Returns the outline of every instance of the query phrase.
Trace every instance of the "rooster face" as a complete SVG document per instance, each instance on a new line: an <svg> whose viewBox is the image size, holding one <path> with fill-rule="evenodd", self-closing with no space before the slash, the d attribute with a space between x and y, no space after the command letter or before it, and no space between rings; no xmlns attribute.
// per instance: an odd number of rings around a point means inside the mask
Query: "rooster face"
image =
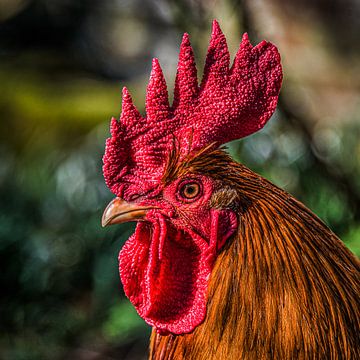
<svg viewBox="0 0 360 360"><path fill-rule="evenodd" d="M160 333L184 334L193 331L205 318L208 281L217 254L229 237L236 232L238 220L235 213L233 190L224 181L226 167L222 153L216 153L216 148L224 143L247 136L262 128L275 110L282 80L282 73L279 54L275 46L265 41L253 47L245 33L231 68L226 40L218 24L214 21L202 82L198 84L195 60L188 35L184 35L180 50L173 105L169 104L167 87L159 62L154 59L146 96L146 117L142 116L134 105L128 91L124 87L120 122L113 118L110 127L111 135L106 144L103 170L106 183L116 197L104 211L103 225L119 223L126 221L138 221L135 232L125 244L119 255L120 273L125 292L141 316Z"/></svg>
<svg viewBox="0 0 360 360"><path fill-rule="evenodd" d="M138 221L135 233L127 242L120 253L120 272L125 291L141 316L151 325L156 326L161 333L171 332L177 334L190 332L203 321L206 311L206 293L207 281L217 253L226 241L237 230L237 217L228 205L220 207L217 201L220 183L207 176L196 174L190 174L173 181L147 195L138 196L134 194L130 196L122 196L129 201L117 197L109 205L103 215L103 225L116 224L128 221Z"/></svg>
<svg viewBox="0 0 360 360"><path fill-rule="evenodd" d="M149 194L143 195L134 194L132 195L123 195L111 202L105 211L102 222L104 226L111 224L116 224L128 221L136 221L141 220L150 221L155 216L162 216L168 219L177 227L183 229L192 228L197 233L205 238L209 238L209 227L211 219L211 201L216 185L214 181L209 177L198 175L191 175L176 180L168 184L164 184L161 189L157 188Z"/></svg>

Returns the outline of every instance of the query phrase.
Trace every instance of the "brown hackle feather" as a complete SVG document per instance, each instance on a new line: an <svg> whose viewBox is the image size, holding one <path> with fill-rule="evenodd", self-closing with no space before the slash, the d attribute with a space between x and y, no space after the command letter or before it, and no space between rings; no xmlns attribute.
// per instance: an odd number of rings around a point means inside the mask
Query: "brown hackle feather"
<svg viewBox="0 0 360 360"><path fill-rule="evenodd" d="M178 360L269 359L360 359L360 263L355 257L319 218L293 197L245 167L235 162L222 150L210 146L202 151L179 162L177 151L171 154L164 178L165 182L190 173L200 173L214 178L219 184L219 190L213 194L212 206L236 208L239 218L239 231L225 246L218 257L211 275L208 291L206 320L190 334L176 336L172 335L163 336L152 331L149 359L158 360L174 359Z"/></svg>

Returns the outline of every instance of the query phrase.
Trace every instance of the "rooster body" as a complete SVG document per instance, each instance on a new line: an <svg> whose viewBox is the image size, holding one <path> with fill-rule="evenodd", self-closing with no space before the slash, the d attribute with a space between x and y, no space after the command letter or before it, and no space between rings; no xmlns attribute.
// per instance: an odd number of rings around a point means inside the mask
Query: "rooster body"
<svg viewBox="0 0 360 360"><path fill-rule="evenodd" d="M204 323L197 327L193 333L181 336L162 335L153 330L151 341L150 359L208 359L360 359L360 346L359 342L360 326L359 320L360 306L359 263L338 238L308 209L290 195L240 164L234 163L226 153L217 150L206 154L206 159L193 159L200 167L190 165L189 171L203 174L205 169L213 169L207 175L218 181L219 194L214 194L216 206L236 209L239 217L239 226L236 234L227 244L218 256L211 274L208 292L207 313Z"/></svg>
<svg viewBox="0 0 360 360"><path fill-rule="evenodd" d="M220 146L226 142L252 134L263 127L275 110L282 80L282 72L279 53L274 45L264 41L253 48L245 34L231 67L226 40L215 20L202 81L198 86L194 56L187 33L181 43L173 104L169 105L166 84L158 61L154 60L146 97L146 118L135 108L128 91L124 87L121 120L111 119L111 137L107 141L103 167L106 183L116 197L105 210L102 221L104 226L129 221L138 221L135 232L125 244L119 255L119 269L125 292L141 317L153 328L149 359L360 359L359 335L360 331L360 267L358 261L320 220L293 197L234 161Z"/></svg>

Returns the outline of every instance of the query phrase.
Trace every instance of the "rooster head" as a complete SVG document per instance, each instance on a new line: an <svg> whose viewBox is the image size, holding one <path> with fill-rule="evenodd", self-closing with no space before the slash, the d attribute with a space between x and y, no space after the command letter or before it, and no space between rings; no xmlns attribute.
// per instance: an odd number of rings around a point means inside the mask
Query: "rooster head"
<svg viewBox="0 0 360 360"><path fill-rule="evenodd" d="M158 61L154 59L146 96L146 116L142 116L134 105L127 89L123 89L121 120L111 119L111 136L106 143L103 170L106 184L116 197L105 210L102 221L103 226L130 221L138 221L135 232L127 241L119 254L119 269L125 292L141 317L161 333L185 334L193 331L205 318L208 281L216 257L231 236L235 234L238 224L238 215L235 210L239 197L235 191L225 191L227 174L218 172L221 156L217 159L215 151L208 156L209 151L229 141L249 135L262 128L275 110L282 80L282 73L279 54L275 46L265 40L253 48L245 33L231 68L226 40L219 27L218 22L214 21L202 82L198 84L194 56L187 33L183 38L180 49L173 104L169 104L166 83Z"/></svg>

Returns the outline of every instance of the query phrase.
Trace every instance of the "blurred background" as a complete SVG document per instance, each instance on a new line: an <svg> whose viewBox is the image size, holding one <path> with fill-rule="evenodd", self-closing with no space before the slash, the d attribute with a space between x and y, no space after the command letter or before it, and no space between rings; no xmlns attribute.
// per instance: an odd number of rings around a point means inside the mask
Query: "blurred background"
<svg viewBox="0 0 360 360"><path fill-rule="evenodd" d="M247 31L253 44L265 39L276 43L282 56L285 78L278 109L264 130L245 139L229 144L229 150L235 158L300 199L328 224L355 254L360 255L360 37L360 2L356 0L307 0L291 1L269 0L236 1L176 0L0 0L0 253L1 257L0 358L12 360L71 359L146 359L149 330L124 295L117 271L117 254L135 225L124 225L101 229L100 224L101 213L112 196L102 178L101 163L110 117L119 115L121 107L121 87L127 85L137 105L143 112L146 86L149 75L152 57L158 57L163 67L171 94L175 75L178 51L183 32L190 33L200 73L203 66L213 18L217 18L227 38L232 56L236 52L242 33Z"/></svg>

